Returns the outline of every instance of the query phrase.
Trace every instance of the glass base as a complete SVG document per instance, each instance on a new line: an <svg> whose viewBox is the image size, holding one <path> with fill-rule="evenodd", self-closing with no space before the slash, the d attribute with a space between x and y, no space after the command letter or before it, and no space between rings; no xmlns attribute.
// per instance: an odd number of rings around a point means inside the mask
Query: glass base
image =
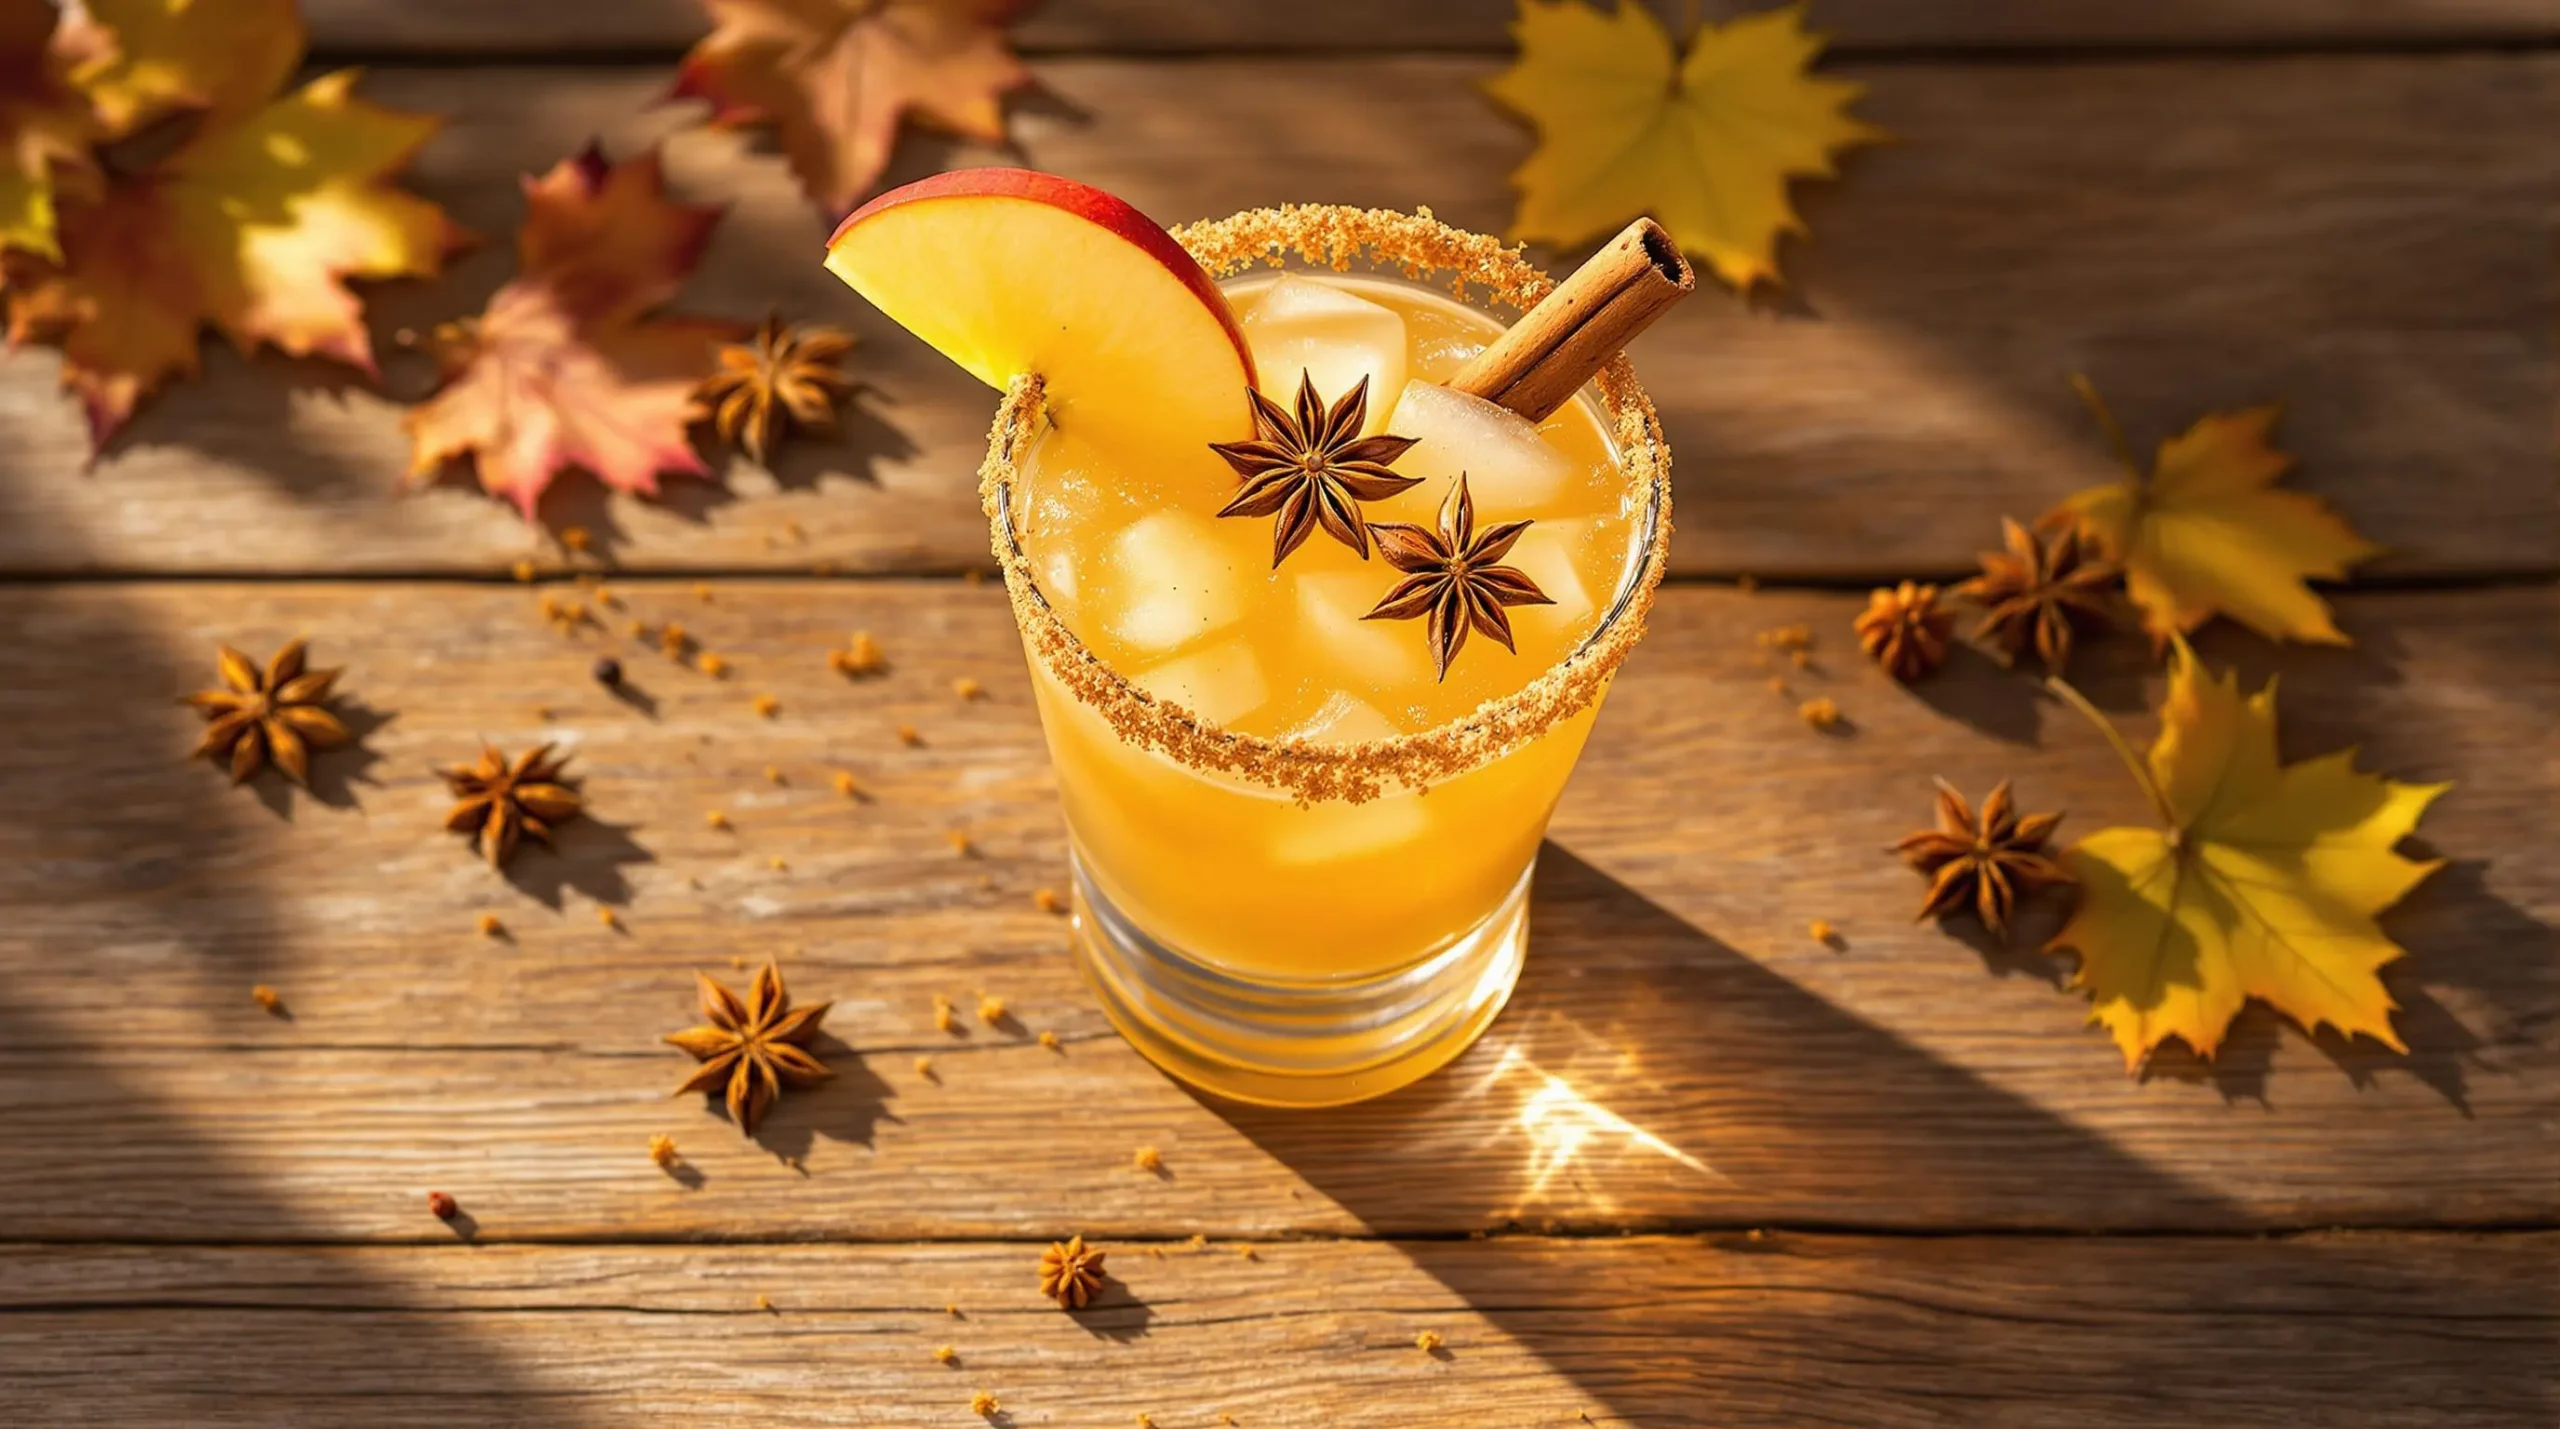
<svg viewBox="0 0 2560 1429"><path fill-rule="evenodd" d="M1468 1047L1502 1010L1520 973L1525 955L1530 868L1486 920L1422 959L1383 973L1305 982L1242 977L1159 942L1141 930L1099 890L1080 854L1072 856L1074 955L1110 1020L1133 1046L1167 1072L1221 1097L1269 1106L1322 1108L1391 1093L1441 1067Z"/></svg>

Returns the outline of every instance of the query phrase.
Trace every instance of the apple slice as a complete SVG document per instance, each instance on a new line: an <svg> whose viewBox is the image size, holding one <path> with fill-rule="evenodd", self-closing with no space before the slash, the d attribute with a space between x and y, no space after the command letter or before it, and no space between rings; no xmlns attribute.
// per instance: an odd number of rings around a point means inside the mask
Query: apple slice
<svg viewBox="0 0 2560 1429"><path fill-rule="evenodd" d="M880 310L976 376L999 389L1026 372L1041 373L1052 418L1060 428L1120 450L1206 455L1207 443L1244 439L1253 424L1246 394L1254 379L1250 348L1229 303L1198 263L1160 227L1122 199L1087 185L1020 168L978 168L943 173L882 194L847 217L829 241L825 266Z"/></svg>

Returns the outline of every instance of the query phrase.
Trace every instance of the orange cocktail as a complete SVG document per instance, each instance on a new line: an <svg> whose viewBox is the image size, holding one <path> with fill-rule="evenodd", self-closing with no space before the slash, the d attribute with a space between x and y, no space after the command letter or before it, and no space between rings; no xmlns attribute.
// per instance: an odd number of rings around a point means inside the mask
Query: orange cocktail
<svg viewBox="0 0 2560 1429"><path fill-rule="evenodd" d="M1309 1106L1379 1094L1425 1073L1459 1052L1499 1010L1524 955L1528 876L1547 821L1658 578L1668 529L1666 460L1648 408L1622 363L1540 422L1445 386L1505 329L1503 320L1444 294L1457 279L1489 307L1519 309L1545 285L1515 254L1422 217L1319 208L1254 213L1177 234L1218 287L1213 325L1260 396L1230 415L1198 392L1228 379L1206 325L1167 325L1193 349L1121 366L1168 390L1161 425L1123 391L1096 396L1072 358L1041 365L1038 353L969 353L901 299L894 258L935 251L923 234L970 215L928 208L915 234L866 235L858 213L835 250L839 273L973 368L1014 364L983 474L996 543L1021 620L1076 858L1076 949L1108 1012L1142 1051L1200 1086L1252 1100ZM1080 320L1142 355L1146 295L1205 306L1201 283L1183 274ZM1068 228L1061 265L1086 261ZM1009 229L1046 220L998 209ZM1384 272L1335 272L1355 257Z"/></svg>

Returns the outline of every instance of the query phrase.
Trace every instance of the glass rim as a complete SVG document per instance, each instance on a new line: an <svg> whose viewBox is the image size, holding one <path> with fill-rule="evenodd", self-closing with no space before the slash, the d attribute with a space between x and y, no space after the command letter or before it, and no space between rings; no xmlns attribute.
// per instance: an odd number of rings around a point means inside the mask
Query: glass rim
<svg viewBox="0 0 2560 1429"><path fill-rule="evenodd" d="M1669 455L1655 409L1621 353L1593 379L1619 471L1646 493L1640 554L1596 628L1566 656L1514 691L1426 730L1369 741L1334 744L1242 734L1137 688L1083 644L1041 594L1012 520L1011 491L1019 461L1046 426L1040 375L1015 377L999 405L978 476L991 539L1027 651L1067 692L1102 716L1120 738L1195 770L1243 780L1307 801L1366 802L1392 787L1424 788L1499 760L1594 704L1639 637L1667 565L1671 529ZM1284 269L1290 259L1344 273L1363 260L1422 284L1438 277L1467 305L1525 312L1556 285L1514 246L1448 226L1423 208L1413 213L1326 205L1285 205L1177 227L1170 233L1215 280L1233 277L1258 263ZM1470 302L1470 288L1482 291L1485 303Z"/></svg>

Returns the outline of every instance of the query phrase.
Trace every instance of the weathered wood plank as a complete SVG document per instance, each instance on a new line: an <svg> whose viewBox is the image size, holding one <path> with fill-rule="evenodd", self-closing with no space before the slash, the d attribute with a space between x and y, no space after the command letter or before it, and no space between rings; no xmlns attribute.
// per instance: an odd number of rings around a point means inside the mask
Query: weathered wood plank
<svg viewBox="0 0 2560 1429"><path fill-rule="evenodd" d="M1850 51L1956 47L2264 46L2517 40L2560 33L2551 10L2531 0L2255 0L2245 5L2188 0L2121 5L2075 0L1825 0L1813 18ZM1284 7L1247 0L1045 0L1016 26L1017 43L1030 52L1250 51L1284 53L1399 49L1498 50L1507 48L1513 0L1434 0L1428 5L1316 0ZM698 0L562 0L536 7L510 7L501 0L447 0L427 7L388 0L304 0L316 46L327 52L549 55L681 48L708 29ZM1765 6L1714 0L1690 11L1715 18ZM1656 3L1655 11L1675 20L1686 11Z"/></svg>
<svg viewBox="0 0 2560 1429"><path fill-rule="evenodd" d="M1119 1281L1098 1306L1071 1317L1037 1297L1033 1245L970 1243L868 1248L0 1249L0 1388L23 1423L589 1424L642 1416L714 1425L969 1424L972 1392L998 1394L1003 1424L1212 1426L1505 1425L2157 1425L2519 1425L2547 1423L2560 1401L2550 1367L2560 1328L2560 1240L2546 1234L2321 1236L2282 1240L1917 1239L1735 1234L1702 1239L1266 1243L1249 1262L1218 1248L1153 1257L1121 1245L1109 1257ZM1424 1330L1443 1337L1437 1354L1414 1347Z"/></svg>
<svg viewBox="0 0 2560 1429"><path fill-rule="evenodd" d="M2072 832L2141 819L2144 804L2093 731L1978 657L1906 692L1843 649L1854 598L1674 588L1619 687L1554 828L1541 874L1532 971L1504 1021L1455 1069L1385 1103L1315 1116L1214 1109L1180 1093L1109 1036L1029 894L1064 873L1050 781L1001 593L958 584L722 582L706 605L681 582L623 582L614 617L678 618L735 667L717 683L598 631L568 639L536 621L530 591L480 584L85 584L0 590L16 663L0 695L0 775L17 812L0 830L0 1126L0 1199L19 1238L334 1240L436 1235L417 1203L431 1186L465 1197L491 1239L1473 1231L1484 1227L1754 1224L2064 1228L2549 1223L2560 1094L2560 847L2553 589L2347 599L2353 651L2283 651L2222 633L2207 654L2283 673L2288 746L2301 755L2361 742L2370 768L2457 784L2423 830L2452 863L2387 922L2412 955L2389 971L2412 1056L2301 1038L2256 1009L2213 1069L2174 1058L2134 1083L2045 960L1907 922L1917 886L1883 848L1925 818L1931 774L1979 791L2012 774L2030 806L2069 809ZM655 1039L691 1020L690 968L779 954L803 996L836 998L837 1082L786 1101L756 1144L666 1092L689 1064ZM259 650L301 631L369 714L363 749L324 760L317 799L181 766L193 719L171 699L205 681L215 638ZM512 747L550 737L575 747L595 815L501 881L443 832L435 765L468 756L483 735ZM1825 642L1794 694L1833 694L1855 733L1818 737L1766 683L1753 632L1801 620ZM2140 649L2117 640L2082 661L2083 685L2142 724ZM821 658L854 625L877 632L894 670L849 686ZM930 998L1007 997L1015 1024L935 1033ZM675 1133L699 1185L670 1180L642 1152L653 1132ZM587 679L600 650L619 652L643 714ZM246 995L260 981L283 991L292 1019L265 1016ZM841 766L874 792L857 805L827 786ZM1140 1144L1162 1148L1165 1178L1128 1169ZM472 931L482 910L505 918L508 941ZM1840 950L1810 941L1812 918L1841 930ZM964 706L950 689L965 674L990 694Z"/></svg>
<svg viewBox="0 0 2560 1429"><path fill-rule="evenodd" d="M2560 56L2521 54L2034 66L1933 64L1873 68L1871 112L1904 142L1853 157L1843 181L1805 189L1814 240L1789 252L1790 311L1757 313L1716 292L1688 303L1638 345L1678 455L1682 571L1837 576L1959 570L1995 536L1998 512L2032 515L2069 490L2110 477L2106 452L2060 378L2086 367L2146 444L2209 409L2283 399L2299 481L2393 548L2373 573L2544 572L2560 567L2560 473L2549 416L2560 397L2560 267L2552 259L2560 182ZM0 362L0 466L20 519L0 529L0 571L495 571L534 543L505 507L458 488L389 500L407 458L392 404L370 393L306 388L315 375L214 354L206 381L169 394L91 476L77 417L54 393L50 353ZM693 310L847 320L865 332L860 374L876 386L844 443L796 447L777 479L739 468L724 492L689 483L664 505L600 500L582 477L549 509L637 567L949 570L986 561L972 485L990 394L866 310L815 264L822 228L772 158L698 131L675 139L670 160L686 192L733 201L732 216L684 301ZM1054 60L1040 68L1050 98L1020 118L1021 159L1108 185L1168 220L1293 199L1431 206L1457 223L1498 229L1525 138L1474 90L1490 66L1478 59L1410 58L1302 62ZM454 116L419 164L418 183L482 232L504 236L519 214L516 180L601 132L621 152L691 121L681 109L652 109L659 70L380 71L367 84L383 100ZM439 284L386 293L376 308L383 333L469 310L509 269L498 241ZM414 395L426 374L414 357L394 363L392 390ZM917 145L910 164L1000 157Z"/></svg>

